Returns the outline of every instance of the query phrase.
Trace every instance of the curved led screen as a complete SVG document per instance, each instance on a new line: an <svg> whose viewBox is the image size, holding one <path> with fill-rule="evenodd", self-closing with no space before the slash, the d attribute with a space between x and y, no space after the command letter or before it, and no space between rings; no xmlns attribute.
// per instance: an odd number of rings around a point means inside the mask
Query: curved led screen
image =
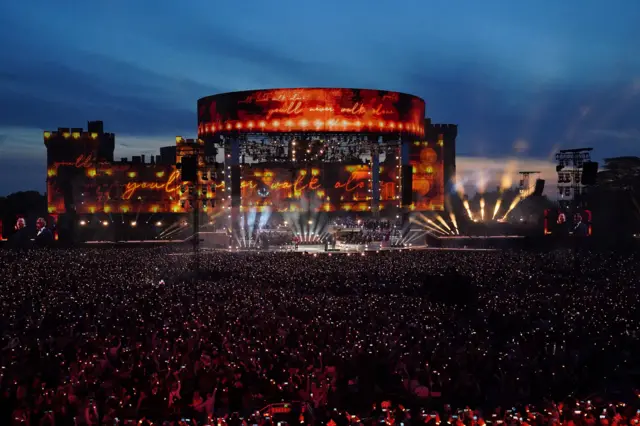
<svg viewBox="0 0 640 426"><path fill-rule="evenodd" d="M234 132L255 133L314 132L354 133L403 133L418 136L424 136L425 102L421 98L403 93L366 89L324 88L296 88L231 92L206 97L198 100L198 132L200 136Z"/></svg>

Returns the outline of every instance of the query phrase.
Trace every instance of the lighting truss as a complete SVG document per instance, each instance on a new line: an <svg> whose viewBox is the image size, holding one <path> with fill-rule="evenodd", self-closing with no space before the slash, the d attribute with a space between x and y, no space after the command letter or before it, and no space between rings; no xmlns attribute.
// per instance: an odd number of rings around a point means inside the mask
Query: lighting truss
<svg viewBox="0 0 640 426"><path fill-rule="evenodd" d="M556 155L557 164L556 169L558 176L558 190L559 202L564 208L579 203L584 189L581 184L582 174L584 163L591 161L590 153L594 148L579 148L575 149L560 150Z"/></svg>
<svg viewBox="0 0 640 426"><path fill-rule="evenodd" d="M401 139L389 139L379 142L375 136L347 134L343 135L329 134L298 134L262 135L241 135L240 146L241 163L274 163L283 162L287 163L294 162L352 162L369 158L377 150L382 162L387 155L395 157L401 144Z"/></svg>

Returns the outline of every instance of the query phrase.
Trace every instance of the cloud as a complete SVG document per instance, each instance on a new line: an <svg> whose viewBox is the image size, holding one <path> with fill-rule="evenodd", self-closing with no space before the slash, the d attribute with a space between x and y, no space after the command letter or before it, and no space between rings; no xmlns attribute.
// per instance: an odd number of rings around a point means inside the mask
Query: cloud
<svg viewBox="0 0 640 426"><path fill-rule="evenodd" d="M518 153L523 153L529 150L529 146L528 142L523 139L517 139L513 146L514 151Z"/></svg>
<svg viewBox="0 0 640 426"><path fill-rule="evenodd" d="M640 130L636 129L619 130L611 129L594 129L589 131L590 134L599 137L605 137L611 140L618 140L627 142L630 141L636 142L640 142Z"/></svg>
<svg viewBox="0 0 640 426"><path fill-rule="evenodd" d="M525 140L528 144L527 154L536 157L552 156L558 149L582 147L597 142L593 155L599 157L625 155L620 143L621 137L635 138L635 132L617 133L622 130L635 128L640 110L640 97L629 96L628 82L612 82L597 84L586 88L577 86L550 84L529 84L519 88L512 88L513 82L507 77L502 85L486 75L486 71L450 65L448 69L440 67L434 68L410 66L411 61L407 61L403 89L423 97L427 103L427 114L436 122L451 122L459 124L457 144L458 153L470 156L500 157L509 153L515 140ZM612 129L615 133L602 132L596 137L591 130Z"/></svg>
<svg viewBox="0 0 640 426"><path fill-rule="evenodd" d="M195 131L195 111L197 98L203 94L218 91L215 87L202 85L191 80L167 76L130 64L94 54L78 53L75 64L92 64L84 70L53 62L38 64L19 62L10 70L4 70L0 76L0 103L11 106L0 118L0 125L6 125L41 128L55 128L59 126L81 126L86 121L100 119L113 131L132 134L188 134ZM46 67L46 74L40 71Z"/></svg>
<svg viewBox="0 0 640 426"><path fill-rule="evenodd" d="M202 58L214 58L220 66L224 67L226 62L230 62L245 76L250 76L256 80L284 82L287 87L294 85L304 85L304 82L315 81L317 85L324 85L331 81L336 81L336 76L340 74L340 68L316 60L312 61L287 55L281 48L277 47L263 39L247 40L237 32L216 27L196 26L192 31L179 33L167 40L168 45L190 52ZM260 87L234 87L226 90L241 90L254 89Z"/></svg>

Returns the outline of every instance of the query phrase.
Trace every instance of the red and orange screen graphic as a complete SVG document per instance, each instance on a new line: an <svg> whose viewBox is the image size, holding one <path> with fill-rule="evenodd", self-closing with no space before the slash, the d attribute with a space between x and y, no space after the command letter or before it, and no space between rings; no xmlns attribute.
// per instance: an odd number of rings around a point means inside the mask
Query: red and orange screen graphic
<svg viewBox="0 0 640 426"><path fill-rule="evenodd" d="M416 141L411 145L409 155L409 163L412 167L412 176L413 202L411 209L415 211L444 211L444 176L443 143L441 138L437 141Z"/></svg>
<svg viewBox="0 0 640 426"><path fill-rule="evenodd" d="M97 162L94 157L81 154L73 161L51 163L48 168L48 205L50 214L65 213L67 204L71 202L79 214L112 213L185 213L194 208L189 200L197 194L201 208L207 206L209 212L221 211L225 206L225 183L220 175L214 171L200 171L196 186L180 180L180 171L173 165ZM321 212L366 212L371 210L374 199L373 177L370 162L354 164L322 163L312 166L269 168L246 165L241 166L241 208L246 209L270 210L278 212L314 211ZM442 210L444 205L442 149L442 141L432 142L414 142L410 147L409 159L413 170L414 211ZM383 211L398 207L400 200L400 164L397 156L391 156L379 165L379 209ZM215 204L206 200L216 200Z"/></svg>
<svg viewBox="0 0 640 426"><path fill-rule="evenodd" d="M300 89L277 89L226 93L203 98L198 101L198 135L214 134L220 132L244 132L267 133L296 132L336 132L340 133L361 132L384 133L407 133L420 136L424 134L425 102L421 99L411 95L395 92L361 89L298 88Z"/></svg>
<svg viewBox="0 0 640 426"><path fill-rule="evenodd" d="M329 163L319 167L311 167L306 169L266 168L243 166L241 188L241 204L244 209L250 210L284 212L300 212L310 210L320 212L366 212L371 210L372 200L372 180L371 169L368 164L350 164ZM380 165L380 208L384 210L397 205L398 177L394 165Z"/></svg>
<svg viewBox="0 0 640 426"><path fill-rule="evenodd" d="M66 213L65 195L74 206L77 213L87 214L102 213L138 213L179 212L184 211L180 202L181 193L180 173L175 166L97 163L74 166L58 163L49 167L47 189L49 213L54 214Z"/></svg>
<svg viewBox="0 0 640 426"><path fill-rule="evenodd" d="M72 165L51 165L48 174L48 198L49 214L65 213L65 192L69 193L77 212L83 214L108 213L183 213L191 210L190 200L195 195L188 191L196 190L200 200L217 200L215 207L210 203L210 212L224 208L224 202L219 198L225 195L225 181L215 181L215 173L209 173L206 179L200 178L196 188L180 181L180 173L175 166L142 164L123 164L96 163ZM367 164L326 163L322 165L300 169L284 168L267 168L245 165L241 169L241 205L243 209L271 210L275 212L300 212L310 210L320 212L370 212L373 199L373 186L371 166ZM412 210L438 210L444 203L442 189L442 165L438 157L434 159L431 149L413 155L415 203ZM379 207L382 211L397 207L399 200L399 168L395 161L391 160L380 164ZM62 185L62 180L72 182L67 188Z"/></svg>

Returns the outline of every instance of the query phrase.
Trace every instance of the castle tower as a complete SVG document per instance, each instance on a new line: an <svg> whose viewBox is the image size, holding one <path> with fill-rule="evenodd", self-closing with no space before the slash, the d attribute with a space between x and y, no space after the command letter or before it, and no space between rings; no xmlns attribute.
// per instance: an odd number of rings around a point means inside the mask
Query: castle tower
<svg viewBox="0 0 640 426"><path fill-rule="evenodd" d="M88 130L84 132L83 128L59 128L55 131L43 131L44 143L47 149L47 188L48 208L49 214L56 214L65 213L75 202L78 194L75 194L76 183L96 168L97 164L101 162L112 162L115 143L115 134L103 132L103 123L99 121L88 122Z"/></svg>

